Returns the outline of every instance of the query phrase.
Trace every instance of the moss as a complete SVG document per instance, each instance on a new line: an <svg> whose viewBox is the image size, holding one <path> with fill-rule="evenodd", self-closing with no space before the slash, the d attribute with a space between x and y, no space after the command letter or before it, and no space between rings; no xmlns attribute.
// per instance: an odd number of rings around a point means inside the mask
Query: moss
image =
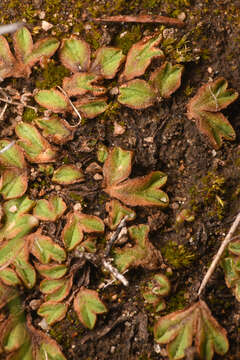
<svg viewBox="0 0 240 360"><path fill-rule="evenodd" d="M190 251L185 245L179 245L175 242L173 241L168 242L162 249L161 247L161 252L165 260L172 266L177 269L184 267L188 267L193 261L195 258L195 254Z"/></svg>
<svg viewBox="0 0 240 360"><path fill-rule="evenodd" d="M66 16L65 17L64 7L62 3L62 0L45 0L44 3L43 9L45 13L45 19L43 20L49 21L51 24L56 25L67 25Z"/></svg>
<svg viewBox="0 0 240 360"><path fill-rule="evenodd" d="M135 43L141 39L143 35L143 30L141 25L137 24L138 25L134 25L130 26L129 30L123 32L116 36L115 43L114 45L122 49L123 53L126 54L134 43Z"/></svg>
<svg viewBox="0 0 240 360"><path fill-rule="evenodd" d="M38 165L38 169L40 173L41 172L48 176L49 176L53 175L54 169L52 165L40 164L42 165Z"/></svg>
<svg viewBox="0 0 240 360"><path fill-rule="evenodd" d="M191 96L192 92L193 94L194 89L192 86L191 88L189 84L188 84L185 89L184 91L186 96L188 97Z"/></svg>
<svg viewBox="0 0 240 360"><path fill-rule="evenodd" d="M159 12L159 9L164 12L173 16L177 16L179 12L183 11L190 6L191 1L187 0L132 0L128 1L124 0L115 0L103 2L104 1L98 2L82 0L76 0L67 2L67 6L64 6L62 0L44 0L41 9L46 14L44 19L54 25L54 31L59 37L66 36L66 32L73 26L74 32L82 32L84 27L83 23L79 21L82 15L83 9L91 18L100 17L107 15L132 14L137 10L137 12L153 10ZM3 14L0 18L2 23L14 20L21 20L24 18L30 24L39 25L39 8L34 4L36 2L16 0L10 0L8 1L3 1L1 12ZM90 23L92 27L87 35L88 38L94 48L98 47L96 43L102 35L101 26L95 23ZM88 19L88 26L89 24L89 17Z"/></svg>
<svg viewBox="0 0 240 360"><path fill-rule="evenodd" d="M61 343L64 335L62 332L63 331L58 331L58 327L56 325L54 328L52 327L49 332L51 336L52 337L59 343Z"/></svg>
<svg viewBox="0 0 240 360"><path fill-rule="evenodd" d="M75 326L78 326L82 323L79 320L79 319L75 311L69 311L66 316L66 318L71 324Z"/></svg>
<svg viewBox="0 0 240 360"><path fill-rule="evenodd" d="M240 193L240 185L238 185L235 190L231 197L233 200L238 198L238 197Z"/></svg>
<svg viewBox="0 0 240 360"><path fill-rule="evenodd" d="M88 146L90 147L94 147L96 145L97 141L97 139L92 139L88 141Z"/></svg>
<svg viewBox="0 0 240 360"><path fill-rule="evenodd" d="M113 122L119 118L119 111L121 106L117 101L113 101L109 103L108 107L105 112L100 115L99 118L101 120L109 122Z"/></svg>
<svg viewBox="0 0 240 360"><path fill-rule="evenodd" d="M125 0L113 0L111 1L107 1L96 6L96 3L94 2L89 2L87 8L92 17L101 17L104 15L117 15L130 6L129 5Z"/></svg>
<svg viewBox="0 0 240 360"><path fill-rule="evenodd" d="M224 191L225 178L217 175L212 172L208 172L208 174L201 179L201 181L203 185L202 192L204 196L204 201L207 202L212 199L216 195L224 194L225 190Z"/></svg>
<svg viewBox="0 0 240 360"><path fill-rule="evenodd" d="M108 199L108 198L107 194L106 194L102 192L100 194L99 192L98 200L98 204L101 205L105 204Z"/></svg>
<svg viewBox="0 0 240 360"><path fill-rule="evenodd" d="M168 60L173 61L179 63L189 62L196 61L199 59L199 54L194 53L193 49L193 45L191 40L192 36L192 32L190 32L179 38L175 38L174 35L168 37L164 39L163 40L161 44L161 48L166 56L167 56Z"/></svg>
<svg viewBox="0 0 240 360"><path fill-rule="evenodd" d="M83 197L76 192L72 192L74 191L68 193L68 194L70 198L71 199L75 201L77 201L81 203L83 202Z"/></svg>
<svg viewBox="0 0 240 360"><path fill-rule="evenodd" d="M166 303L167 307L166 309L166 313L170 313L175 311L184 309L186 307L185 290L182 289L175 294L174 294L171 296L170 297Z"/></svg>
<svg viewBox="0 0 240 360"><path fill-rule="evenodd" d="M74 24L72 30L73 35L75 33L79 33L79 34L83 32L84 31L84 27L83 23L78 23L80 24Z"/></svg>
<svg viewBox="0 0 240 360"><path fill-rule="evenodd" d="M31 24L36 23L36 17L35 19L36 12L34 9L32 4L30 3L26 3L25 1L15 0L10 0L7 5L7 9L4 11L3 12L5 15L5 21L9 21L10 20L8 14L10 13L10 9L15 11L15 21L25 19L28 24Z"/></svg>
<svg viewBox="0 0 240 360"><path fill-rule="evenodd" d="M171 14L172 16L176 16L183 10L191 5L191 1L189 0L141 0L143 1L139 1L139 6L146 10L156 10L160 8L161 10L166 12L167 14Z"/></svg>
<svg viewBox="0 0 240 360"><path fill-rule="evenodd" d="M218 296L213 295L215 294L210 294L208 298L209 306L213 309L217 307L221 308L221 309L223 312L232 309L233 305L232 301L226 301L226 298L222 298ZM226 288L224 284L223 286L218 285L218 290L221 291L221 288L223 292Z"/></svg>
<svg viewBox="0 0 240 360"><path fill-rule="evenodd" d="M70 310L69 312L68 310L66 317L63 321L59 322L52 326L49 333L63 348L64 349L62 350L67 352L70 347L72 343L73 338L77 335L77 336L81 335L84 331L83 327L82 327L77 315L74 311Z"/></svg>
<svg viewBox="0 0 240 360"><path fill-rule="evenodd" d="M95 1L94 3L87 4L86 8L92 17L100 17L106 15L118 15L122 13L131 13L135 10L157 10L162 9L161 10L173 15L173 11L179 11L189 7L192 1L188 0L132 0L128 1L124 0L112 0L111 2L105 1L107 2L102 2L96 5Z"/></svg>
<svg viewBox="0 0 240 360"><path fill-rule="evenodd" d="M96 23L91 23L90 25L89 23L90 29L90 30L85 33L84 40L88 42L91 47L95 50L98 48L99 48L99 44L102 37L102 32L99 30L98 25L94 24Z"/></svg>
<svg viewBox="0 0 240 360"><path fill-rule="evenodd" d="M207 212L207 216L217 216L221 220L223 217L225 212L226 204L225 198L226 188L227 185L224 177L218 175L213 172L208 172L208 174L200 179L199 185L194 185L190 190L191 201L190 202L192 210L197 212L204 207L205 212Z"/></svg>
<svg viewBox="0 0 240 360"><path fill-rule="evenodd" d="M29 108L25 108L23 114L22 119L23 117L23 121L28 122L32 122L36 117L37 119L37 115L36 113L33 109Z"/></svg>
<svg viewBox="0 0 240 360"><path fill-rule="evenodd" d="M87 24L89 29L85 32L85 26L84 21L79 21L83 10L93 18L97 17L101 17L105 15L117 15L121 13L131 14L135 11L148 10L160 10L176 16L183 10L191 4L189 0L138 0L132 0L127 2L124 0L114 0L110 2L91 2L84 0L78 0L69 2L66 11L61 0L45 0L42 5L41 9L45 14L45 20L55 25L53 32L59 39L73 32L78 33L95 49L99 48L99 44L102 37L102 28L101 24L97 24L89 19ZM4 15L0 18L2 22L8 22L12 20L20 20L25 18L28 23L35 25L39 25L39 9L29 2L23 2L19 0L11 0L8 2L4 3L2 12ZM143 33L149 26L148 24L140 25L134 25L126 24L125 26L128 30L127 34L122 38L118 35L116 41L123 49L126 54L133 43L141 39ZM41 33L41 27L37 26L36 31ZM10 17L8 9L12 9Z"/></svg>
<svg viewBox="0 0 240 360"><path fill-rule="evenodd" d="M204 60L209 60L210 58L210 53L209 49L202 49L201 52L201 58Z"/></svg>
<svg viewBox="0 0 240 360"><path fill-rule="evenodd" d="M49 89L56 86L61 86L63 78L70 75L70 72L65 67L61 65L57 65L54 60L50 60L50 61L44 69L38 68L38 78L35 83L36 87L40 89Z"/></svg>
<svg viewBox="0 0 240 360"><path fill-rule="evenodd" d="M151 360L151 358L150 358L148 353L144 353L138 357L138 360Z"/></svg>

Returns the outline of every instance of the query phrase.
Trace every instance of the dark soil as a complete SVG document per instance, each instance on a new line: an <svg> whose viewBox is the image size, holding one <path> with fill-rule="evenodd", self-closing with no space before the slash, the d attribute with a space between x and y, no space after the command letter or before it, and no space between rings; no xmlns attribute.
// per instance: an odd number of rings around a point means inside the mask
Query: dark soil
<svg viewBox="0 0 240 360"><path fill-rule="evenodd" d="M15 21L25 18L33 28L41 25L39 11L46 11L46 20L55 26L47 34L54 30L59 38L71 33L74 27L78 25L80 35L94 46L119 44L119 33L136 31L136 25L120 23L96 24L91 20L96 16L105 15L150 13L171 16L176 14L175 10L186 15L185 28L176 30L174 36L180 40L184 34L188 36L185 46L189 48L188 56L183 59L185 70L180 89L168 100L141 111L132 110L120 105L116 110L87 121L76 131L74 139L62 147L59 166L67 155L71 163L81 163L83 169L96 160L96 150L99 143L103 143L107 146L120 146L125 149L134 150L135 158L132 177L143 175L155 170L161 170L169 176L165 189L170 199L170 206L162 211L157 208L138 208L135 223L146 223L150 225L150 240L161 252L164 259L158 271L172 271L171 281L172 291L166 301L167 306L162 315L182 309L194 300L201 281L224 236L228 231L239 209L240 161L240 126L239 99L224 111L236 132L237 138L234 142L225 141L220 150L215 151L204 136L199 133L194 122L186 118L186 104L201 85L220 76L227 79L230 87L240 92L240 0L198 1L115 1L109 7L106 0L85 2L62 0L59 8L59 1L53 1L51 6L49 1L39 0L25 1L31 10L26 13L27 5L22 9L24 15L19 14L16 1L1 0L0 8L0 19L4 22ZM99 316L94 331L86 330L77 319L74 312L70 311L67 318L54 326L50 333L60 344L67 359L78 360L168 359L163 348L155 345L152 332L155 315L146 305L141 294L141 287L155 272L138 268L125 274L131 284L126 288L119 284L110 286L99 292L108 309L107 314ZM215 355L213 359L240 359L239 335L240 323L240 305L225 284L223 270L218 267L208 284L203 297L217 320L227 331L230 347L228 354L223 357ZM101 181L95 181L90 174L88 181L78 186L58 190L70 208L74 202L70 194L83 197L86 206L84 212L106 218L105 203L108 198L102 191ZM37 81L43 81L42 72L35 69L29 79L5 80L3 86L10 84L18 90L34 91ZM15 137L13 127L16 115L10 107L0 125L1 137ZM176 227L176 216L183 207L195 212L195 221ZM96 289L104 277L103 271L89 264L91 288ZM55 237L63 227L61 221L55 225L44 224L45 233ZM139 34L149 34L160 29L160 25L141 24ZM116 136L113 131L115 121L125 126L126 130L122 135ZM42 184L39 179L39 188L33 187L28 190L32 197L37 198ZM213 183L224 177L220 190L215 188ZM45 195L57 191L45 186ZM166 56L174 61L174 44L173 51ZM223 200L224 206L218 203L216 194ZM151 69L159 65L158 61L153 61ZM35 38L46 36L41 31ZM140 35L135 35L134 43ZM40 319L36 317L36 325Z"/></svg>

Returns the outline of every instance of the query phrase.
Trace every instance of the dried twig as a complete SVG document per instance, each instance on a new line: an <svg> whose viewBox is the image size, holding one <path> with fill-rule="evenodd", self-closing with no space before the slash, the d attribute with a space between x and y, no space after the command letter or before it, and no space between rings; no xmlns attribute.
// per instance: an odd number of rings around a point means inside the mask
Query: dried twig
<svg viewBox="0 0 240 360"><path fill-rule="evenodd" d="M128 280L114 267L113 266L110 261L110 260L105 259L107 258L114 243L119 237L120 234L122 229L125 227L128 216L125 216L121 221L118 226L116 230L112 235L108 242L107 243L106 248L104 254L104 259L102 259L102 264L104 267L106 269L112 274L114 278L120 281L124 286L128 286L129 284Z"/></svg>
<svg viewBox="0 0 240 360"><path fill-rule="evenodd" d="M78 288L74 290L68 300L65 301L66 305L69 306L70 306L70 305L76 294L79 290L79 288Z"/></svg>
<svg viewBox="0 0 240 360"><path fill-rule="evenodd" d="M0 114L0 120L3 120L4 115L6 110L8 106L8 105L9 104L5 103L3 108Z"/></svg>
<svg viewBox="0 0 240 360"><path fill-rule="evenodd" d="M227 245L231 242L232 238L232 237L238 226L240 221L240 212L239 212L232 225L229 231L221 245L210 266L201 284L198 293L198 295L199 297L206 285L214 271Z"/></svg>
<svg viewBox="0 0 240 360"><path fill-rule="evenodd" d="M114 327L120 323L127 321L133 317L133 314L128 312L124 312L120 317L115 320L108 323L107 325L100 329L95 331L89 332L80 340L80 344L84 344L85 343L89 340L95 339L99 339L108 334Z"/></svg>
<svg viewBox="0 0 240 360"><path fill-rule="evenodd" d="M104 254L104 255L106 258L109 254L112 247L114 243L118 238L122 229L125 227L128 216L125 216L121 221L118 226L116 230L112 235L110 239L107 243L106 248Z"/></svg>
<svg viewBox="0 0 240 360"><path fill-rule="evenodd" d="M115 279L109 280L100 288L103 289L104 289L109 286L115 283L116 279L117 278L113 278ZM124 271L121 275L125 275L128 271L128 269Z"/></svg>
<svg viewBox="0 0 240 360"><path fill-rule="evenodd" d="M127 287L129 284L128 280L124 277L124 275L119 272L115 267L112 266L110 262L105 259L103 259L102 262L103 267L111 273L114 277L116 279L122 283L123 285Z"/></svg>
<svg viewBox="0 0 240 360"><path fill-rule="evenodd" d="M21 106L33 109L36 113L37 112L36 108L33 106L27 105L23 103L19 102L15 102L10 99L10 100L8 99L0 98L0 101L8 104L19 106Z"/></svg>
<svg viewBox="0 0 240 360"><path fill-rule="evenodd" d="M178 19L157 15L145 15L133 16L125 15L127 16L121 15L117 16L111 16L93 19L94 21L99 22L124 22L145 23L158 23L171 26L182 27L185 25L184 22Z"/></svg>
<svg viewBox="0 0 240 360"><path fill-rule="evenodd" d="M124 275L119 272L110 262L100 255L98 254L92 254L84 252L79 252L77 249L74 254L74 256L81 259L85 259L91 262L96 266L100 266L102 265L106 270L112 274L115 279L121 282L124 286L128 286L128 281L124 276Z"/></svg>
<svg viewBox="0 0 240 360"><path fill-rule="evenodd" d="M0 35L7 33L11 33L16 31L27 24L23 23L25 22L19 22L15 23L6 25L0 25Z"/></svg>

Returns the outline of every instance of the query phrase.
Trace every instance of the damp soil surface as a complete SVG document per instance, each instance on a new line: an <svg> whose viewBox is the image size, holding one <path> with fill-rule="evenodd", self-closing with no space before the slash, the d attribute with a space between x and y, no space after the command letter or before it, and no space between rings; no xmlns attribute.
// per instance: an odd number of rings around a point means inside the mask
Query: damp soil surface
<svg viewBox="0 0 240 360"><path fill-rule="evenodd" d="M218 150L213 149L206 137L200 134L194 122L186 117L186 106L190 98L196 94L197 89L209 80L224 77L232 88L240 92L240 0L167 1L155 0L110 1L52 1L36 0L19 2L15 0L2 0L0 6L0 18L2 23L26 19L35 39L54 34L61 39L73 33L89 42L93 49L106 45L122 47L126 53L132 44L141 39L143 35L150 35L157 31L163 31L166 58L173 62L180 62L185 66L181 86L170 99L157 103L145 110L135 110L119 105L112 94L110 108L105 113L78 126L73 139L60 148L56 168L66 162L80 165L84 172L97 158L96 153L100 143L108 147L118 146L134 151L134 163L131 177L142 176L158 169L168 175L168 180L164 188L170 199L169 207L163 209L143 207L135 208L137 215L132 224L148 224L150 228L149 239L161 253L162 258L158 270L153 271L140 267L129 270L125 275L129 282L128 288L117 282L102 289L100 285L109 277L96 265L87 262L84 272L89 288L97 289L108 310L107 314L99 315L94 330L86 330L78 320L74 311L70 310L66 318L52 327L48 333L60 344L66 358L70 360L84 360L167 359L165 348L154 343L153 326L158 314L143 301L142 288L156 272L167 273L171 282L171 292L166 299L166 307L161 316L184 308L194 300L201 281L220 244L239 210L240 173L240 125L239 98L224 111L236 132L236 141L223 141L223 146ZM29 170L30 181L27 194L35 200L56 193L64 198L69 210L77 203L81 203L85 212L106 219L105 205L108 197L102 190L101 176L94 177L97 171L87 172L85 183L69 186L51 186L51 182L39 169L37 164L31 164ZM223 269L219 266L208 283L203 297L217 320L227 331L230 347L229 353L222 358L215 354L214 359L240 359L239 335L240 323L240 308L239 303L225 284ZM48 88L60 84L64 74L57 75L54 68L42 69L37 64L29 79L7 79L2 82L3 89L9 86L21 93L32 92L37 88ZM168 27L164 29L161 24L94 23L95 16L120 15L158 14L183 19L185 26L180 29ZM0 120L0 137L15 139L14 125L23 115L25 121L32 121L30 112L9 105L4 115ZM44 233L58 239L65 220L54 223L42 223ZM176 226L176 217L182 209L189 209L195 220ZM41 29L43 19L54 26L48 30ZM32 310L33 321L37 327L40 319ZM156 59L151 63L151 71L162 62ZM68 121L73 124L78 120L68 117ZM105 240L101 239L101 248L104 248ZM181 39L183 45L175 47ZM54 56L55 66L59 66L57 60Z"/></svg>

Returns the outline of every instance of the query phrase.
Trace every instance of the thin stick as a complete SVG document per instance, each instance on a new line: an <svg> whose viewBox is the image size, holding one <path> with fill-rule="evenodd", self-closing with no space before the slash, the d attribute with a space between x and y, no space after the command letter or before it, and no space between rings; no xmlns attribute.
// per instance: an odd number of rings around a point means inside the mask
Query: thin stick
<svg viewBox="0 0 240 360"><path fill-rule="evenodd" d="M127 287L129 284L128 280L114 267L110 264L111 263L104 259L103 258L102 263L105 269L107 269L114 277L116 279L122 283L123 285Z"/></svg>
<svg viewBox="0 0 240 360"><path fill-rule="evenodd" d="M214 271L222 255L224 250L229 243L231 242L232 238L232 237L238 226L240 221L240 212L239 212L232 225L227 235L221 245L210 266L201 284L198 293L198 295L199 297L206 285Z"/></svg>
<svg viewBox="0 0 240 360"><path fill-rule="evenodd" d="M128 286L129 284L128 280L124 277L124 275L119 272L110 262L103 257L97 254L92 254L84 252L79 252L81 251L76 250L74 254L75 257L80 258L84 258L89 261L93 262L94 265L97 266L96 263L100 265L101 264L106 270L112 274L115 279L121 282L124 286Z"/></svg>
<svg viewBox="0 0 240 360"><path fill-rule="evenodd" d="M1 25L0 28L0 35L7 33L11 33L16 31L25 25L27 25L23 22L19 22L15 23L6 25Z"/></svg>
<svg viewBox="0 0 240 360"><path fill-rule="evenodd" d="M105 258L106 257L108 256L113 245L116 240L117 240L120 233L123 228L125 227L128 216L125 216L121 221L118 226L116 230L112 235L110 239L107 243L106 248L104 254Z"/></svg>
<svg viewBox="0 0 240 360"><path fill-rule="evenodd" d="M76 127L81 124L82 118L79 112L75 106L70 99L67 93L59 86L56 87L67 97L67 98L70 104L76 113L80 120L76 125L70 127Z"/></svg>
<svg viewBox="0 0 240 360"><path fill-rule="evenodd" d="M3 117L5 113L8 106L8 105L9 104L5 103L0 115L0 120L3 120Z"/></svg>
<svg viewBox="0 0 240 360"><path fill-rule="evenodd" d="M124 22L145 23L158 23L171 26L182 27L185 25L184 22L178 19L163 16L155 15L150 16L150 15L130 16L118 15L120 16L110 16L101 18L97 18L93 19L94 21L99 22Z"/></svg>
<svg viewBox="0 0 240 360"><path fill-rule="evenodd" d="M3 103L11 104L13 105L26 107L32 109L36 112L37 112L36 108L32 106L28 105L22 103L14 102L11 100L0 98L0 101L5 102Z"/></svg>
<svg viewBox="0 0 240 360"><path fill-rule="evenodd" d="M116 278L113 279L108 281L107 282L102 288L103 289L104 289L109 286L115 283L116 282ZM120 273L121 276L126 275L124 274L128 272L128 269L126 270L121 274ZM124 278L125 280L125 277Z"/></svg>

